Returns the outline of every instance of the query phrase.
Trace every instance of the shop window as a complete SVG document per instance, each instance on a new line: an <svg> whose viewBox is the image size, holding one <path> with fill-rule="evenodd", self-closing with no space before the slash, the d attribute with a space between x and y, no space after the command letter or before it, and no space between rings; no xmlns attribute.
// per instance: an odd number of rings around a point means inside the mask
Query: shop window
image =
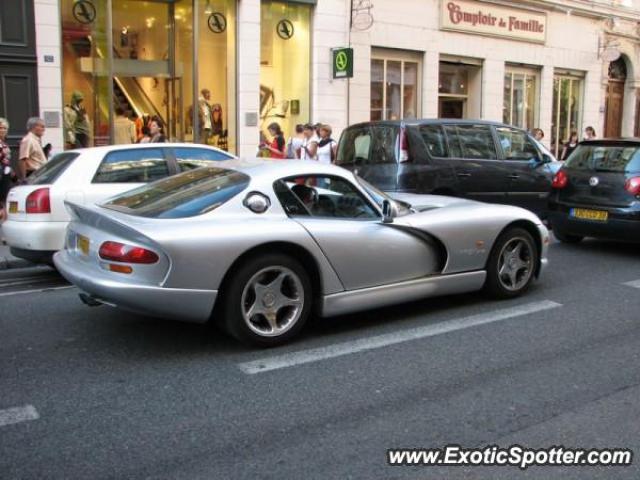
<svg viewBox="0 0 640 480"><path fill-rule="evenodd" d="M439 65L439 79L438 90L439 110L438 112L439 118L480 118L481 86L481 66L456 62L441 61Z"/></svg>
<svg viewBox="0 0 640 480"><path fill-rule="evenodd" d="M419 116L419 77L420 65L416 55L390 54L386 56L384 51L377 54L387 58L372 58L371 62L370 113L371 120L387 120L414 119Z"/></svg>
<svg viewBox="0 0 640 480"><path fill-rule="evenodd" d="M508 69L505 74L504 81L503 122L504 123L528 130L531 130L536 127L537 97L537 80L538 76L536 72L532 70L516 69Z"/></svg>
<svg viewBox="0 0 640 480"><path fill-rule="evenodd" d="M260 131L261 141L272 141L267 127L272 123L278 123L287 138L295 132L295 125L310 121L310 30L311 9L309 5L274 1L262 1L261 6L260 110Z"/></svg>
<svg viewBox="0 0 640 480"><path fill-rule="evenodd" d="M580 128L582 120L583 84L583 79L573 75L557 74L554 77L552 112L551 147L555 156L558 157L561 152L563 144L568 141L571 132L575 132L580 133Z"/></svg>

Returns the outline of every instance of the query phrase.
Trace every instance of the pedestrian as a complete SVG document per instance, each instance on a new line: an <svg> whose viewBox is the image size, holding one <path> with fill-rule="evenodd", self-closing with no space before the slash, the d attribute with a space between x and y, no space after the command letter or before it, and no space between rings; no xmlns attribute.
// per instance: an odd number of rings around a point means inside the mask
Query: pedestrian
<svg viewBox="0 0 640 480"><path fill-rule="evenodd" d="M319 127L320 137L317 150L317 158L320 163L330 164L335 162L337 151L337 142L331 138L332 130L331 126L327 124L324 124Z"/></svg>
<svg viewBox="0 0 640 480"><path fill-rule="evenodd" d="M300 159L305 160L317 160L317 148L319 139L315 136L314 132L315 130L313 124L308 123L303 126L303 141L301 146L300 155Z"/></svg>
<svg viewBox="0 0 640 480"><path fill-rule="evenodd" d="M114 145L131 144L136 142L136 127L134 123L126 117L124 109L118 105L115 109L116 117L114 121Z"/></svg>
<svg viewBox="0 0 640 480"><path fill-rule="evenodd" d="M45 130L45 125L43 120L38 117L32 117L27 120L26 126L28 133L22 139L20 143L18 169L18 177L20 182L24 183L27 177L47 162L46 156L42 148L41 139Z"/></svg>
<svg viewBox="0 0 640 480"><path fill-rule="evenodd" d="M538 128L534 128L532 131L532 134L536 141L540 142L543 140L544 136L544 132L542 129Z"/></svg>
<svg viewBox="0 0 640 480"><path fill-rule="evenodd" d="M12 185L12 179L16 176L11 166L11 151L8 144L6 142L6 138L8 134L9 126L9 122L4 118L0 118L0 203L0 223L7 219L6 203L6 199L9 191Z"/></svg>
<svg viewBox="0 0 640 480"><path fill-rule="evenodd" d="M591 126L587 126L585 129L584 133L585 133L584 139L587 140L592 140L596 138L596 134L595 129Z"/></svg>
<svg viewBox="0 0 640 480"><path fill-rule="evenodd" d="M565 161L575 149L579 140L578 139L578 134L576 131L572 131L569 139L564 145L561 154L560 160Z"/></svg>
<svg viewBox="0 0 640 480"><path fill-rule="evenodd" d="M136 142L140 142L143 136L142 129L144 125L144 121L141 117L136 111L133 111L132 114L131 119L135 126L136 132Z"/></svg>
<svg viewBox="0 0 640 480"><path fill-rule="evenodd" d="M138 141L138 143L149 143L151 140L150 131L148 126L144 125L141 130L141 136Z"/></svg>
<svg viewBox="0 0 640 480"><path fill-rule="evenodd" d="M302 124L297 124L295 128L295 135L291 137L287 143L287 158L292 159L299 159L301 147L304 139L304 129Z"/></svg>
<svg viewBox="0 0 640 480"><path fill-rule="evenodd" d="M268 150L270 154L270 158L282 159L286 158L286 154L285 150L286 148L284 136L280 126L277 122L272 122L267 128L268 132L273 138L270 143L263 142L259 147Z"/></svg>
<svg viewBox="0 0 640 480"><path fill-rule="evenodd" d="M47 143L43 148L43 151L47 160L50 158L52 149L52 145L51 143Z"/></svg>
<svg viewBox="0 0 640 480"><path fill-rule="evenodd" d="M163 132L163 126L162 121L158 118L154 116L149 123L149 132L150 138L149 143L166 143L166 138Z"/></svg>

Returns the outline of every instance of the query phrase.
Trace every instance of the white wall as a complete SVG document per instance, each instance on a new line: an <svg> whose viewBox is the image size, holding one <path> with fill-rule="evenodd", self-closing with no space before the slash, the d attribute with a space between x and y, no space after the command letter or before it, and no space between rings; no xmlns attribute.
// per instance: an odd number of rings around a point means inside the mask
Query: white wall
<svg viewBox="0 0 640 480"><path fill-rule="evenodd" d="M43 138L43 145L51 142L53 154L59 152L64 148L62 125L62 110L63 106L62 91L61 56L60 9L58 0L34 0L34 7L36 31L36 42L40 116L44 118L44 112L54 112L58 114L60 128L47 128ZM45 56L53 56L54 61L50 63L44 63Z"/></svg>

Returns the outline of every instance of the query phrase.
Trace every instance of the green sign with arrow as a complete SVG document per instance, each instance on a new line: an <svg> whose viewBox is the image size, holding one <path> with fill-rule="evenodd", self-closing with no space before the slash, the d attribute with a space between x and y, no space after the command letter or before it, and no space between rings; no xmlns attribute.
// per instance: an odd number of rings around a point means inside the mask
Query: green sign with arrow
<svg viewBox="0 0 640 480"><path fill-rule="evenodd" d="M353 78L353 48L334 48L331 50L332 54L332 70L334 79L343 78Z"/></svg>

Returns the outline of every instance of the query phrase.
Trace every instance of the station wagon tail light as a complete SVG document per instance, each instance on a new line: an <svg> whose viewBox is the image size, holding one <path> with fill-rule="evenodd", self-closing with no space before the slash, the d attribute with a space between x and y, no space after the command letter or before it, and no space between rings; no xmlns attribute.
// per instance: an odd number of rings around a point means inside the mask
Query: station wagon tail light
<svg viewBox="0 0 640 480"><path fill-rule="evenodd" d="M568 184L568 177L564 171L562 170L561 170L557 172L553 178L552 184L552 188L557 189L561 189L565 188Z"/></svg>
<svg viewBox="0 0 640 480"><path fill-rule="evenodd" d="M33 191L27 196L26 201L26 214L38 214L51 213L50 200L49 188L40 188Z"/></svg>
<svg viewBox="0 0 640 480"><path fill-rule="evenodd" d="M635 196L640 195L640 177L634 177L627 179L625 182L625 190L626 190L631 194Z"/></svg>
<svg viewBox="0 0 640 480"><path fill-rule="evenodd" d="M112 241L107 241L100 246L99 253L100 258L104 260L114 261L123 263L142 264L152 264L158 262L159 256L154 252L145 248L128 245Z"/></svg>

